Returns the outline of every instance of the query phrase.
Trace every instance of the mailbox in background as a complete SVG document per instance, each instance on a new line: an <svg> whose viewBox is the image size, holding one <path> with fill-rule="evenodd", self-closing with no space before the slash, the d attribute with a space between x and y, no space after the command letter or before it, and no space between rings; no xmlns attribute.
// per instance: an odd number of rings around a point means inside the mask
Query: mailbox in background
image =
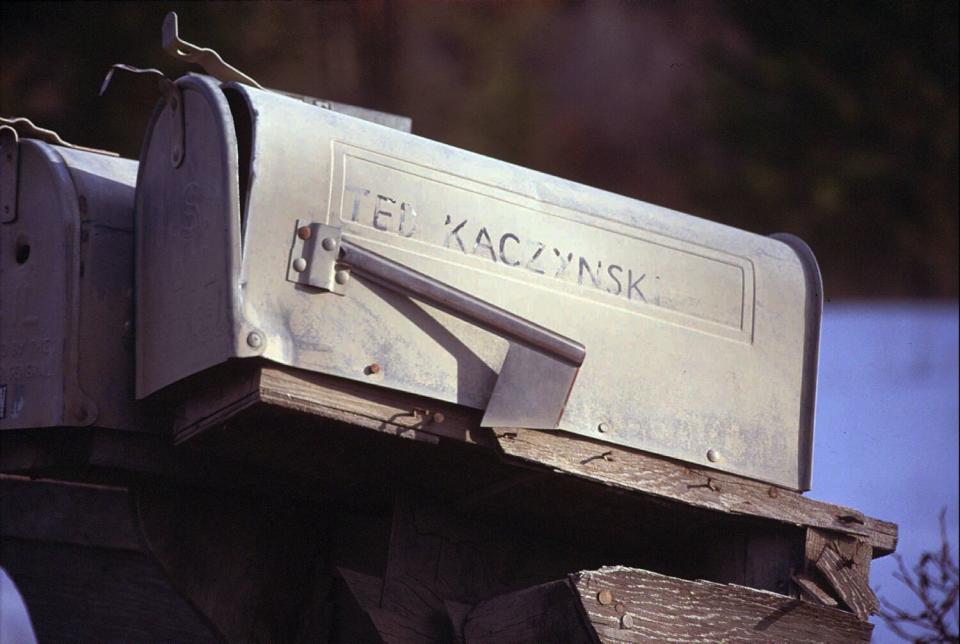
<svg viewBox="0 0 960 644"><path fill-rule="evenodd" d="M137 392L142 397L227 359L260 356L276 362L486 410L485 425L560 429L799 489L809 488L821 301L820 273L809 249L797 238L760 236L501 162L247 85L188 74L154 113L142 152L137 192Z"/></svg>
<svg viewBox="0 0 960 644"><path fill-rule="evenodd" d="M94 425L110 428L137 429L133 414L133 205L137 162L67 144L50 131L40 130L24 119L4 120L0 122L0 308L0 429Z"/></svg>

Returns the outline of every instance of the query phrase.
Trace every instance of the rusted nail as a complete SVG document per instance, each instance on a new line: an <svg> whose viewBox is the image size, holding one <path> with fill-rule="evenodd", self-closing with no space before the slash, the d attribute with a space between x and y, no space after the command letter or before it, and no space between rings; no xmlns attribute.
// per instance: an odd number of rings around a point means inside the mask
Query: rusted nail
<svg viewBox="0 0 960 644"><path fill-rule="evenodd" d="M374 375L380 373L382 369L381 365L377 363L374 363L366 367L367 374Z"/></svg>
<svg viewBox="0 0 960 644"><path fill-rule="evenodd" d="M778 498L779 494L779 489L775 487L771 487L768 489L768 493L771 498Z"/></svg>
<svg viewBox="0 0 960 644"><path fill-rule="evenodd" d="M617 614L622 616L626 614L626 606L621 602L615 603L614 609Z"/></svg>
<svg viewBox="0 0 960 644"><path fill-rule="evenodd" d="M432 417L433 422L439 424L444 422L445 421L445 417L443 413L439 412L435 412Z"/></svg>
<svg viewBox="0 0 960 644"><path fill-rule="evenodd" d="M613 454L612 451L608 451L601 454L602 459L609 462L614 460Z"/></svg>
<svg viewBox="0 0 960 644"><path fill-rule="evenodd" d="M722 488L721 488L720 484L715 481L711 478L708 478L707 485L708 488L716 492L720 492Z"/></svg>
<svg viewBox="0 0 960 644"><path fill-rule="evenodd" d="M602 590L597 594L597 598L598 602L602 605L608 605L613 602L613 597L612 593L608 590Z"/></svg>
<svg viewBox="0 0 960 644"><path fill-rule="evenodd" d="M310 226L303 226L298 228L297 235L302 240L308 240L312 235L312 230Z"/></svg>
<svg viewBox="0 0 960 644"><path fill-rule="evenodd" d="M631 628L633 625L633 619L630 615L626 614L621 617L621 624L622 628Z"/></svg>

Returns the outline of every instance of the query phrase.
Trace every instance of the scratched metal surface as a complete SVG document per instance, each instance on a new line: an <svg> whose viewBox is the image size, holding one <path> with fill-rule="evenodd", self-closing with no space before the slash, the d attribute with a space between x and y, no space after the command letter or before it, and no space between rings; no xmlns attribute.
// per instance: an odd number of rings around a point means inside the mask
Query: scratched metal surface
<svg viewBox="0 0 960 644"><path fill-rule="evenodd" d="M30 139L19 140L17 217L0 227L0 429L95 424L102 427L133 428L133 349L132 344L133 204L137 162L97 153L61 147Z"/></svg>
<svg viewBox="0 0 960 644"><path fill-rule="evenodd" d="M149 312L151 337L138 336L140 396L229 357L261 354L273 361L485 409L508 346L508 341L450 315L355 278L341 297L287 281L298 219L340 227L344 238L584 344L588 353L560 422L561 429L796 488L808 488L819 321L819 272L802 242L764 237L552 177L249 87L226 84L235 112L247 111L254 124L249 166L240 166L234 122L222 89L212 80L195 76L179 80L187 108L187 159L179 171L169 167L163 111L156 113L143 154L138 199L142 284ZM254 349L245 340L255 330L266 340ZM238 184L245 177L243 210Z"/></svg>

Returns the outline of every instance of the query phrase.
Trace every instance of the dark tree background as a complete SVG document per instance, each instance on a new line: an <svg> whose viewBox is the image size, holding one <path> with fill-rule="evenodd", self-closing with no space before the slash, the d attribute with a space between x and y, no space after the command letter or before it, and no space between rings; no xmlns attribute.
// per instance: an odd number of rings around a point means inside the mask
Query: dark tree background
<svg viewBox="0 0 960 644"><path fill-rule="evenodd" d="M74 141L135 156L156 94L150 84L122 78L103 99L96 95L106 69L114 62L161 68L174 77L189 69L160 52L160 25L167 10L178 11L185 40L217 49L227 60L267 86L412 116L417 134L554 174L761 233L791 231L809 241L821 263L828 297L957 297L958 287L958 2L877 2L496 2L457 4L391 2L327 3L5 3L0 10L0 114L26 116Z"/></svg>

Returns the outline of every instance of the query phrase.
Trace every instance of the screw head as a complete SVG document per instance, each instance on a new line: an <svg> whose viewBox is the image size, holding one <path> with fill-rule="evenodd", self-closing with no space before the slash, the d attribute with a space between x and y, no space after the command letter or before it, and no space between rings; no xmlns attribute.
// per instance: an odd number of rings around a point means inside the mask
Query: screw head
<svg viewBox="0 0 960 644"><path fill-rule="evenodd" d="M613 597L612 593L608 590L602 590L597 594L597 598L598 602L602 605L607 605L613 602Z"/></svg>
<svg viewBox="0 0 960 644"><path fill-rule="evenodd" d="M626 606L621 602L617 602L614 607L616 614L622 616L626 614Z"/></svg>
<svg viewBox="0 0 960 644"><path fill-rule="evenodd" d="M722 457L719 451L712 448L708 450L706 455L708 460L715 463L721 460Z"/></svg>
<svg viewBox="0 0 960 644"><path fill-rule="evenodd" d="M606 433L610 428L609 424L604 422L602 422L598 424L597 429L600 433Z"/></svg>
<svg viewBox="0 0 960 644"><path fill-rule="evenodd" d="M381 372L382 368L378 363L373 363L366 368L366 372L371 375L377 374Z"/></svg>
<svg viewBox="0 0 960 644"><path fill-rule="evenodd" d="M772 498L778 498L779 494L779 492L778 488L771 486L768 490L768 495Z"/></svg>
<svg viewBox="0 0 960 644"><path fill-rule="evenodd" d="M621 627L626 629L632 627L634 622L633 621L633 617L628 614L626 614L621 617Z"/></svg>
<svg viewBox="0 0 960 644"><path fill-rule="evenodd" d="M327 251L332 251L337 245L336 239L329 237L322 239L321 245L323 249Z"/></svg>
<svg viewBox="0 0 960 644"><path fill-rule="evenodd" d="M293 269L297 272L304 272L307 267L307 261L302 257L298 257L293 262Z"/></svg>
<svg viewBox="0 0 960 644"><path fill-rule="evenodd" d="M344 285L349 281L350 275L349 271L343 270L338 270L335 274L335 282L339 285Z"/></svg>
<svg viewBox="0 0 960 644"><path fill-rule="evenodd" d="M443 413L439 412L435 412L432 416L432 418L433 422L439 424L444 422L445 421L445 417Z"/></svg>
<svg viewBox="0 0 960 644"><path fill-rule="evenodd" d="M305 240L309 239L312 235L312 230L310 226L303 226L297 229L297 235L301 240Z"/></svg>
<svg viewBox="0 0 960 644"><path fill-rule="evenodd" d="M249 333L246 339L247 344L252 348L256 349L260 348L263 344L263 337L258 331L254 331Z"/></svg>

